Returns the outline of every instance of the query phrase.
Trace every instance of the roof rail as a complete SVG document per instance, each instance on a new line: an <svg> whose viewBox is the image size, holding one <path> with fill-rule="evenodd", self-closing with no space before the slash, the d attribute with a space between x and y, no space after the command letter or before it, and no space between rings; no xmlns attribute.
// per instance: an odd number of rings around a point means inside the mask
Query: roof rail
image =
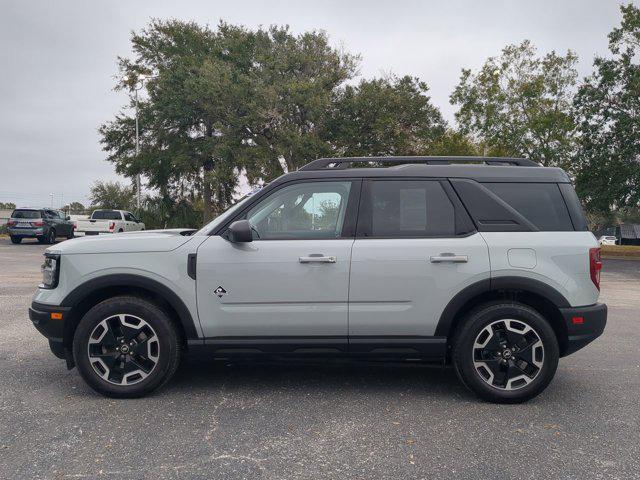
<svg viewBox="0 0 640 480"><path fill-rule="evenodd" d="M349 164L356 163L376 163L392 165L411 164L444 165L468 163L481 163L487 165L516 166L539 167L539 164L531 160L524 158L495 157L453 156L400 156L392 157L355 157L333 158L321 158L313 161L298 169L303 171L328 169L329 168L342 169L347 168Z"/></svg>

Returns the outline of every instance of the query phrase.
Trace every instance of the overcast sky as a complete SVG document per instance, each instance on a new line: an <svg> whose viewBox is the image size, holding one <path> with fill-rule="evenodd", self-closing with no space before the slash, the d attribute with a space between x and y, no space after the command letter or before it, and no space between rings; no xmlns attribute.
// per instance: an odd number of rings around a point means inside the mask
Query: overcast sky
<svg viewBox="0 0 640 480"><path fill-rule="evenodd" d="M151 18L176 18L214 25L221 19L250 27L274 24L289 24L294 32L315 29L325 29L335 45L362 56L360 75L369 78L390 72L418 76L430 85L432 100L453 124L453 110L447 99L463 67L477 69L488 56L497 55L506 44L531 39L542 53L552 50L563 52L570 48L578 53L580 76L590 74L593 55L607 53L607 34L619 21L619 2L607 0L529 0L353 1L202 1L37 1L3 0L0 6L0 201L13 201L21 205L49 204L51 192L56 206L75 200L86 203L90 185L95 179L112 180L117 178L98 142L97 127L114 116L126 102L125 94L113 92L116 57L129 55L129 32L143 28Z"/></svg>

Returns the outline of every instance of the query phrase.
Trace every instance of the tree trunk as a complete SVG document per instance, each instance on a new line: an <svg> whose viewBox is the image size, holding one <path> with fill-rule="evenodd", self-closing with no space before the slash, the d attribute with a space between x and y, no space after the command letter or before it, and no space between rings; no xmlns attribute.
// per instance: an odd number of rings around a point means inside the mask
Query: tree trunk
<svg viewBox="0 0 640 480"><path fill-rule="evenodd" d="M213 219L212 197L211 178L210 174L213 168L212 162L205 162L203 169L203 223L206 224Z"/></svg>

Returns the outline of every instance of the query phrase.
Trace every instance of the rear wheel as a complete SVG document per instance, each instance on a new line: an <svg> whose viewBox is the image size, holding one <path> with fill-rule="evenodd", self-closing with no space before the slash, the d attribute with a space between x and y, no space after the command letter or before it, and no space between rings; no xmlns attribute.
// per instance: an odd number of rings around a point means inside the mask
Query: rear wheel
<svg viewBox="0 0 640 480"><path fill-rule="evenodd" d="M76 364L83 379L96 391L110 397L129 398L141 397L164 385L175 372L179 364L180 352L178 335L173 324L164 312L154 304L136 297L121 296L105 300L91 309L82 319L74 335L73 353Z"/></svg>
<svg viewBox="0 0 640 480"><path fill-rule="evenodd" d="M532 308L515 302L501 302L482 305L471 312L457 333L453 348L453 360L456 371L463 383L480 397L486 400L499 403L518 403L533 398L544 390L553 378L557 367L559 356L559 349L556 336L548 321Z"/></svg>
<svg viewBox="0 0 640 480"><path fill-rule="evenodd" d="M10 236L10 239L13 244L20 244L22 240L22 237L14 236Z"/></svg>

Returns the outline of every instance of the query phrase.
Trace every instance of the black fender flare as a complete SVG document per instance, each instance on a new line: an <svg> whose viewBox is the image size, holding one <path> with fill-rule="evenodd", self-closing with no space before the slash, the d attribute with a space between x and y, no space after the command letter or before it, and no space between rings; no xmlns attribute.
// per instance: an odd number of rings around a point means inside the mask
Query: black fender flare
<svg viewBox="0 0 640 480"><path fill-rule="evenodd" d="M536 294L548 300L559 308L565 308L570 307L570 304L564 296L554 288L538 280L526 277L512 276L504 276L484 279L477 282L466 287L452 298L443 311L438 322L434 335L437 336L449 336L451 328L458 312L465 304L481 294L502 290L516 290Z"/></svg>
<svg viewBox="0 0 640 480"><path fill-rule="evenodd" d="M159 296L167 302L176 311L186 336L186 340L196 339L200 338L193 319L188 309L182 300L170 288L155 280L135 274L111 274L92 279L80 285L70 292L61 302L61 306L73 308L92 294L104 288L113 287L129 287L140 288L151 292Z"/></svg>

